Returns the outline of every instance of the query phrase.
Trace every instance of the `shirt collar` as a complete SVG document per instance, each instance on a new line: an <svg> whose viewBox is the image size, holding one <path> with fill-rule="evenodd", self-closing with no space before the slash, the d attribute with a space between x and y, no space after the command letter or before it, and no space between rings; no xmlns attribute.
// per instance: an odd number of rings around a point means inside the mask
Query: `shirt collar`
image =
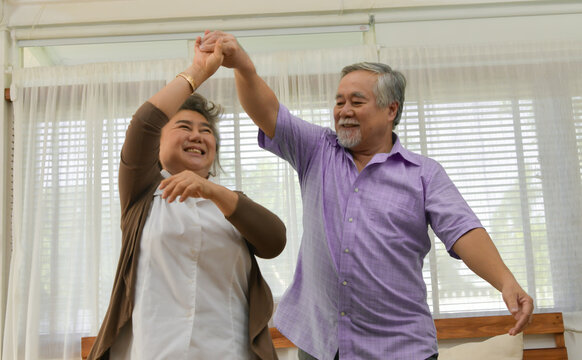
<svg viewBox="0 0 582 360"><path fill-rule="evenodd" d="M165 169L162 169L160 172L160 173L164 179L168 178L172 175Z"/></svg>
<svg viewBox="0 0 582 360"><path fill-rule="evenodd" d="M392 134L393 146L390 152L386 158L388 158L395 155L395 154L399 154L404 160L416 166L420 166L420 163L416 155L402 146L400 142L399 138L397 134L393 132Z"/></svg>
<svg viewBox="0 0 582 360"><path fill-rule="evenodd" d="M421 166L417 155L403 147L400 142L398 135L392 131L392 137L393 147L389 153L379 153L375 155L369 163L378 163L383 162L392 157L396 158L400 158L405 161L417 166ZM337 136L334 132L333 135L335 138L335 145L343 149L348 157L353 160L352 154L340 145L337 139Z"/></svg>
<svg viewBox="0 0 582 360"><path fill-rule="evenodd" d="M169 178L171 175L167 170L163 169L160 172L160 173L164 179ZM158 186L155 192L154 191L154 196L158 196L162 195L163 191L161 190L159 186Z"/></svg>

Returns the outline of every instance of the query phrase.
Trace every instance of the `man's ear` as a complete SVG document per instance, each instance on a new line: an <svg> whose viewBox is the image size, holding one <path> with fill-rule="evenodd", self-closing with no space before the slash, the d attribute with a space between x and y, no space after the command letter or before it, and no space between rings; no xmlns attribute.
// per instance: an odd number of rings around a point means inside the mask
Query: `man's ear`
<svg viewBox="0 0 582 360"><path fill-rule="evenodd" d="M388 116L391 121L395 121L394 120L397 114L399 106L397 102L392 102L387 108L388 112Z"/></svg>

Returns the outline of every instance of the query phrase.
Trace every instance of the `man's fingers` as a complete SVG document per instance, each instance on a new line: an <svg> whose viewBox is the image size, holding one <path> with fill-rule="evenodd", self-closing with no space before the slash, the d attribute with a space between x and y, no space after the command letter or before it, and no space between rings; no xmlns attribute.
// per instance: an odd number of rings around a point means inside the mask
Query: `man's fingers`
<svg viewBox="0 0 582 360"><path fill-rule="evenodd" d="M220 31L214 31L207 34L205 34L201 41L200 49L205 52L213 52L215 48L217 42L221 41L222 43L221 51L226 55L231 54L234 50L237 43L235 38L232 35L224 33Z"/></svg>
<svg viewBox="0 0 582 360"><path fill-rule="evenodd" d="M526 314L528 313L521 312L519 318L518 316L517 321L515 325L509 332L510 335L516 335L521 332L531 323L532 319L531 315Z"/></svg>
<svg viewBox="0 0 582 360"><path fill-rule="evenodd" d="M211 32L207 30L206 29L204 36L201 40L201 44L200 49L204 51L210 52L214 50L214 46L218 38L220 38L217 33L218 32Z"/></svg>
<svg viewBox="0 0 582 360"><path fill-rule="evenodd" d="M223 56L222 52L223 44L223 38L219 38L216 43L214 49L214 53L217 57L221 57Z"/></svg>

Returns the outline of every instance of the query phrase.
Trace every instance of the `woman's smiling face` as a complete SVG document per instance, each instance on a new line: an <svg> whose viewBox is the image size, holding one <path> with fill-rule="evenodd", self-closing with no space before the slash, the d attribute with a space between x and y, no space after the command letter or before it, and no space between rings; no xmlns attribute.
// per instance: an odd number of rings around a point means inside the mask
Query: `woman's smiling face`
<svg viewBox="0 0 582 360"><path fill-rule="evenodd" d="M162 130L160 142L160 149L159 158L163 168L172 174L176 174L185 170L190 170L205 178L207 177L216 157L216 139L212 129L209 123L204 116L197 112L189 110L181 110L172 117Z"/></svg>

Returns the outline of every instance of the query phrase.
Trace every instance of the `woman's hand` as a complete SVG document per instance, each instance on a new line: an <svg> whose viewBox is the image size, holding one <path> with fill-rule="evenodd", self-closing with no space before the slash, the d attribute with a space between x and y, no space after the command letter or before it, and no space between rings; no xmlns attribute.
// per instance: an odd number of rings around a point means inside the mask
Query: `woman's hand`
<svg viewBox="0 0 582 360"><path fill-rule="evenodd" d="M249 56L239 43L235 37L231 34L220 31L211 31L206 30L200 48L201 51L206 52L216 52L216 45L221 42L221 50L223 54L222 65L228 68L232 68L241 71L249 71L254 72L255 70L254 66Z"/></svg>
<svg viewBox="0 0 582 360"><path fill-rule="evenodd" d="M200 75L196 76L199 85L215 73L222 63L224 59L223 48L223 39L219 38L216 42L213 43L213 47L208 51L202 51L200 47L202 43L202 37L197 37L195 44L195 55L192 64L195 70L194 75ZM205 35L209 33L208 29L205 34Z"/></svg>
<svg viewBox="0 0 582 360"><path fill-rule="evenodd" d="M214 183L189 170L185 170L161 181L160 187L163 191L162 198L171 203L180 197L179 202L184 202L188 197L209 199L218 207L225 216L230 216L234 211L238 202L238 195L232 191L220 185Z"/></svg>
<svg viewBox="0 0 582 360"><path fill-rule="evenodd" d="M200 51L200 47L202 39L198 37L195 43L195 55L191 65L182 72L191 77L195 84L190 84L190 80L186 81L183 77L178 76L150 98L149 101L163 112L169 118L175 115L179 108L190 95L220 67L224 57L222 49L222 40L215 42L211 51L207 52Z"/></svg>
<svg viewBox="0 0 582 360"><path fill-rule="evenodd" d="M211 197L213 186L217 186L217 185L189 170L185 170L161 181L160 187L163 191L162 198L167 200L170 203L174 201L180 196L179 202L184 202L186 198L191 197L205 198L207 199Z"/></svg>

